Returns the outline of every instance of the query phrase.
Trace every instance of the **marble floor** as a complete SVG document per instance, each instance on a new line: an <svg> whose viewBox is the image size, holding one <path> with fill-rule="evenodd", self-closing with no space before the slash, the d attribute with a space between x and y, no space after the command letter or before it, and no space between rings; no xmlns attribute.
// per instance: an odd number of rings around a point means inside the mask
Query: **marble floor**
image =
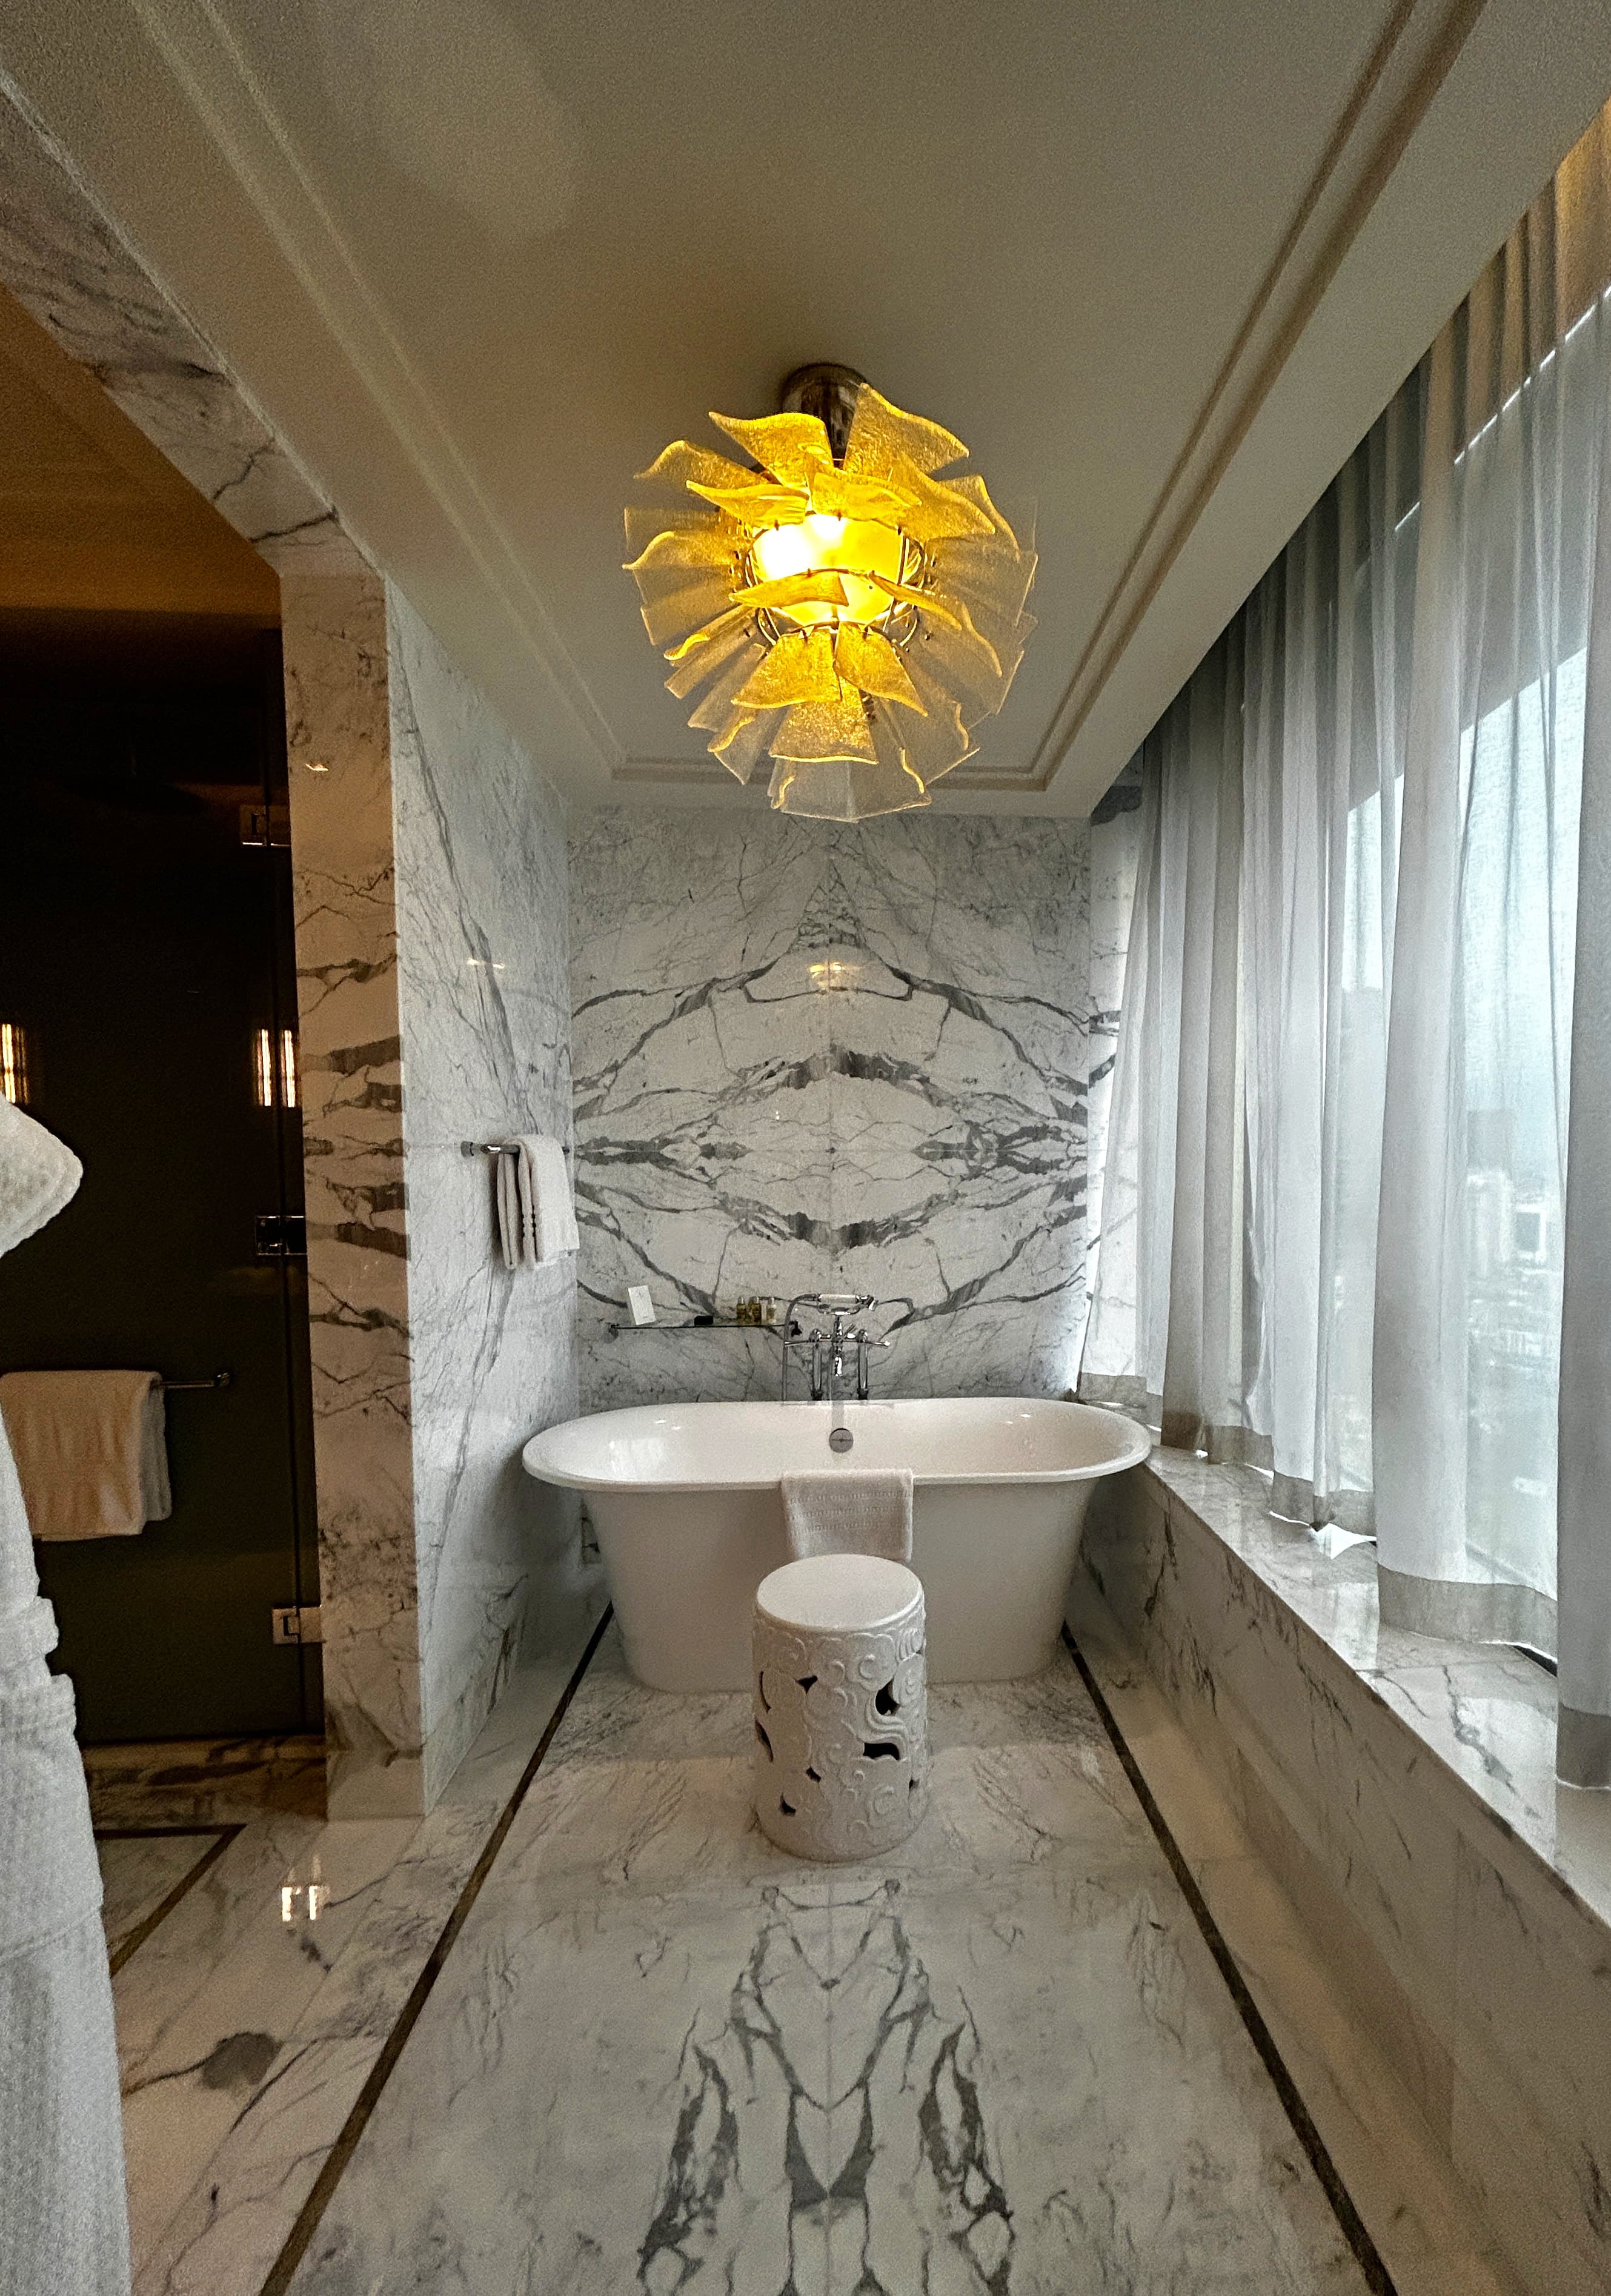
<svg viewBox="0 0 1611 2296"><path fill-rule="evenodd" d="M1278 2296L1393 2289L1410 2296L1513 2296L1391 2079L1327 1986L1323 1941L1306 1940L1094 1602L1080 1627L1085 1662L1177 1844L1173 1866L1071 1658L1031 1684L931 1693L932 1803L912 1840L879 1864L835 1868L799 1864L765 1841L750 1816L752 1724L743 1698L671 1699L630 1681L611 1628L577 1676L557 1652L520 1675L443 1802L424 1823L323 1825L278 1813L230 1834L106 1845L110 1928L127 1935L203 1856L211 1859L117 1978L139 2296L560 2296L715 2291L735 2296ZM276 1874L305 1890L316 1856L326 1898L285 1920Z"/></svg>
<svg viewBox="0 0 1611 2296"><path fill-rule="evenodd" d="M879 1863L839 1869L797 1864L762 1838L749 1814L752 1728L744 1699L669 1700L630 1682L612 1635L599 1652L291 2285L301 2296L369 2296L425 2286L518 2296L711 2288L743 2296L961 2296L961 2292L1356 2292L1366 2283L1069 1660L1023 1688L954 1690L933 1696L933 1784L929 1815L908 1845Z"/></svg>
<svg viewBox="0 0 1611 2296"><path fill-rule="evenodd" d="M116 1972L228 1846L240 1826L231 1824L195 1829L157 1827L97 1833L97 1849L103 1889L102 1914L112 1969Z"/></svg>

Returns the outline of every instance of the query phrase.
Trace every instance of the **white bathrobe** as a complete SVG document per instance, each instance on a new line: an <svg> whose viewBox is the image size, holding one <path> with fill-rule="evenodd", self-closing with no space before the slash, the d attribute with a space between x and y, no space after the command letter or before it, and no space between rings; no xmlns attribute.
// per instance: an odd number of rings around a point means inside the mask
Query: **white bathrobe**
<svg viewBox="0 0 1611 2296"><path fill-rule="evenodd" d="M45 1657L58 1639L53 1608L39 1595L27 1517L11 1453L0 1425L0 2296L127 2296L130 2269L121 2122L111 1988L100 1913L102 1892L83 1770L74 1736L72 1684L50 1673ZM0 1096L0 1254L25 1240L70 1201L82 1174L77 1160L52 1136Z"/></svg>

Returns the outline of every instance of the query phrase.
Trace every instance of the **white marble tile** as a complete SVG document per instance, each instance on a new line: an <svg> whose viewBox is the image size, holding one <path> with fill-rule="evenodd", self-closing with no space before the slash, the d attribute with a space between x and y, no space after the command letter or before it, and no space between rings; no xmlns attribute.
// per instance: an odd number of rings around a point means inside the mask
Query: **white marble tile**
<svg viewBox="0 0 1611 2296"><path fill-rule="evenodd" d="M110 1951L114 1954L217 1844L218 1836L210 1832L189 1834L166 1833L116 1837L96 1836L96 1850L103 1882L102 1916Z"/></svg>
<svg viewBox="0 0 1611 2296"><path fill-rule="evenodd" d="M521 1443L576 1407L572 1264L510 1276L495 1250L489 1163L461 1145L530 1129L569 1135L567 908L563 818L553 791L399 595L373 578L348 582L300 577L283 584L308 1211L308 1253L332 1814L415 1813L432 1800L480 1729L511 1669L529 1604L559 1600L580 1563L575 1508L521 1473Z"/></svg>
<svg viewBox="0 0 1611 2296"><path fill-rule="evenodd" d="M933 1808L905 1856L846 1870L799 1865L765 1841L749 1819L750 1760L730 1751L729 1702L672 1701L637 1692L608 1660L579 1697L294 2280L296 2290L374 2295L415 2284L427 2258L436 2283L486 2292L671 2290L703 2277L750 2296L937 2289L1353 2291L1362 2284L1122 1776L1065 1662L1037 1685L944 1702Z"/></svg>
<svg viewBox="0 0 1611 2296"><path fill-rule="evenodd" d="M528 1606L562 1601L579 1566L576 1505L521 1472L519 1447L533 1431L576 1414L574 1260L510 1275L495 1247L490 1160L462 1155L462 1144L538 1131L569 1141L571 1098L566 849L559 797L399 594L390 593L387 622L407 1222L415 1544L418 1574L426 1797L432 1800L477 1734L513 1665Z"/></svg>
<svg viewBox="0 0 1611 2296"><path fill-rule="evenodd" d="M1075 1636L1217 1923L1336 2165L1402 2296L1513 2296L1521 2285L1480 2222L1411 2096L1337 1981L1335 1933L1309 1927L1257 1856L1233 1808L1203 1766L1200 1748L1175 1718L1157 1684L1089 1581L1077 1582L1069 1613Z"/></svg>
<svg viewBox="0 0 1611 2296"><path fill-rule="evenodd" d="M667 1316L718 1313L744 1294L856 1288L878 1294L897 1345L877 1363L880 1392L1065 1391L1083 1315L1089 925L1086 825L942 816L841 827L739 815L631 816L611 809L590 817L571 841L576 918L573 978L584 1398L595 1409L662 1395L775 1393L777 1344L719 1332L609 1340L629 1283L645 1282ZM851 970L854 986L825 994L810 968L832 957Z"/></svg>
<svg viewBox="0 0 1611 2296"><path fill-rule="evenodd" d="M256 2296L564 1690L597 1615L601 1592L591 1587L536 1621L507 1690L433 1810L420 1823L268 1822L249 1827L125 1970L116 1987L120 2051L139 2091L131 2160L131 2206L143 2232L137 2296ZM306 1887L317 1857L323 1882L338 1892L314 1923L284 1924L279 1892L290 1874ZM152 2130L164 2138L148 2160L140 2135L144 2096L153 2096Z"/></svg>
<svg viewBox="0 0 1611 2296"><path fill-rule="evenodd" d="M1611 1798L1560 1787L1554 1775L1555 1680L1533 1660L1504 1646L1455 1644L1379 1623L1372 1546L1360 1546L1334 1558L1303 1529L1268 1516L1260 1477L1161 1449L1151 1459L1147 1473L1212 1523L1213 1540L1246 1562L1271 1601L1262 1605L1256 1587L1245 1592L1278 1636L1308 1636L1311 1665L1335 1658L1342 1670L1326 1674L1333 1688L1358 1675L1434 1759L1427 1773L1436 1788L1443 1775L1476 1795L1502 1829L1512 1833L1602 1923L1611 1923ZM1469 1806L1463 1793L1440 1791L1440 1804L1456 1815ZM1118 1558L1103 1549L1104 1569Z"/></svg>
<svg viewBox="0 0 1611 2296"><path fill-rule="evenodd" d="M1611 2185L1611 1964L1604 1929L1562 1892L1550 1898L1516 1889L1489 1858L1462 1847L1456 1941L1456 1988L1459 2012L1454 2046L1457 2086L1487 2096L1498 2087L1558 2163L1563 2226L1603 2278L1611 2275L1611 2217L1601 2202Z"/></svg>
<svg viewBox="0 0 1611 2296"><path fill-rule="evenodd" d="M1332 1558L1303 1531L1267 1519L1256 1478L1163 1453L1090 1522L1089 1559L1173 1707L1234 1792L1254 1839L1316 1925L1330 1932L1334 1970L1482 2208L1513 2272L1529 2287L1589 2289L1611 2271L1611 2094L1601 2070L1611 2054L1611 2000L1604 1976L1611 1903L1611 1813L1605 1798L1558 1787L1553 1775L1555 1684L1520 1653L1379 1630L1363 1550Z"/></svg>
<svg viewBox="0 0 1611 2296"><path fill-rule="evenodd" d="M247 2103L268 2079L308 2002L321 1990L375 1892L411 1839L413 1820L327 1824L296 1858L278 1868L251 1914L234 1930L227 1954L178 2005L134 2043L119 2038L125 2145L129 2180L131 2249L138 2269ZM287 1923L281 1891L294 1876L305 1894L292 1900L297 1917ZM322 1891L315 1919L304 1914L309 1884Z"/></svg>

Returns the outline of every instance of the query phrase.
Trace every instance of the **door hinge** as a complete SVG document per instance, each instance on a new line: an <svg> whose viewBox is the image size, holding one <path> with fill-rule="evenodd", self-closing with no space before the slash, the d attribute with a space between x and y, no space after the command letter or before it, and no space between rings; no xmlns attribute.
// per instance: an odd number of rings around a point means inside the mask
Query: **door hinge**
<svg viewBox="0 0 1611 2296"><path fill-rule="evenodd" d="M321 1609L317 1604L272 1609L272 1640L276 1644L300 1646L322 1643L322 1622Z"/></svg>
<svg viewBox="0 0 1611 2296"><path fill-rule="evenodd" d="M259 1259L305 1257L307 1250L306 1216L300 1213L267 1213L255 1216L255 1256Z"/></svg>
<svg viewBox="0 0 1611 2296"><path fill-rule="evenodd" d="M283 805L242 804L239 808L239 834L242 846L286 848L290 843L289 808Z"/></svg>

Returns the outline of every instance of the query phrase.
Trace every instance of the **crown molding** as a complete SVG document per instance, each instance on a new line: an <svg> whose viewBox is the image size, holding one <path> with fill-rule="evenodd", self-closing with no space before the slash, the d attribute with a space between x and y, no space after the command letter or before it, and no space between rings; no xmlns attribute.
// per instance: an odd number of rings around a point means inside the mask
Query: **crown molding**
<svg viewBox="0 0 1611 2296"><path fill-rule="evenodd" d="M1089 810L1386 405L1497 247L1603 103L1611 82L1603 6L1590 0L1400 0L1363 70L1280 249L1089 640L1034 758L1031 779L1058 813Z"/></svg>

